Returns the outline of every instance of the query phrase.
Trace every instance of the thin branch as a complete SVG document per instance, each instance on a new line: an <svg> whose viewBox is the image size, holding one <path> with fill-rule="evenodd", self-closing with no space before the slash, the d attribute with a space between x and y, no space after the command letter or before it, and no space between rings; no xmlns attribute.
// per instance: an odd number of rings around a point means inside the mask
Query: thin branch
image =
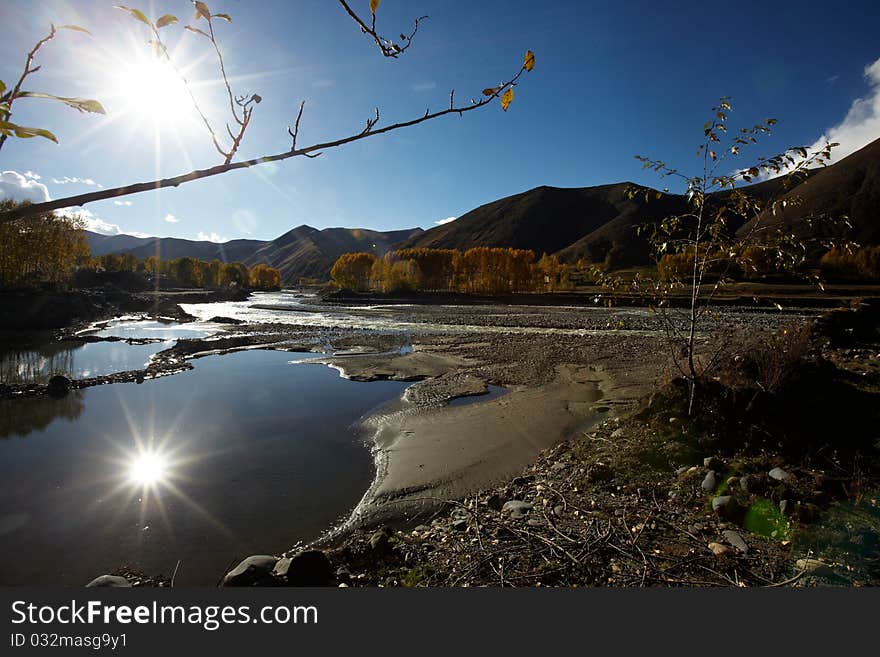
<svg viewBox="0 0 880 657"><path fill-rule="evenodd" d="M0 222L11 221L67 207L80 206L96 201L119 197L147 191L179 186L192 181L217 175L231 171L250 167L265 163L284 160L298 156L317 157L321 151L415 125L451 114L461 114L486 106L517 81L526 69L522 68L515 76L497 88L494 93L466 106L453 107L432 113L428 112L422 116L410 120L360 132L346 137L301 148L293 149L270 155L237 162L230 162L204 169L194 170L188 173L169 178L98 190L92 192L39 203L22 205L0 213Z"/></svg>
<svg viewBox="0 0 880 657"><path fill-rule="evenodd" d="M7 109L3 111L3 115L4 120L8 121L12 114L11 108L14 101L17 97L25 80L30 74L35 73L40 70L40 66L31 68L34 58L43 45L52 40L56 35L57 31L54 24L50 24L50 31L48 35L39 40L29 52L21 75L12 90L3 96L3 100L8 103ZM1 150L9 135L3 134L0 137L0 148Z"/></svg>
<svg viewBox="0 0 880 657"><path fill-rule="evenodd" d="M383 37L379 36L376 30L376 15L372 14L371 24L368 26L351 8L345 0L338 0L349 16L360 26L362 32L370 36L379 48L384 57L396 58L411 46L413 39L419 28L421 21L428 19L428 16L422 16L415 19L413 29L409 36L402 34L400 36L403 45L399 45Z"/></svg>

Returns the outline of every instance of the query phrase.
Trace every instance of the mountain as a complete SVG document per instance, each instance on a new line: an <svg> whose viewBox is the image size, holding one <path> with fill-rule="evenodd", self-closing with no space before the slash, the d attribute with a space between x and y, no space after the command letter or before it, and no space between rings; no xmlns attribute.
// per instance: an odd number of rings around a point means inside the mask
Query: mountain
<svg viewBox="0 0 880 657"><path fill-rule="evenodd" d="M531 249L539 256L543 253L554 254L569 263L581 258L601 263L613 248L615 264L623 266L648 263L649 250L646 240L636 232L639 225L655 223L668 216L687 212L687 201L682 195L664 194L658 199L656 190L626 182L585 188L558 188L543 186L483 205L446 224L428 230L400 246L466 249L477 245ZM792 224L807 214L847 215L853 226L851 238L862 243L880 243L880 139L829 167L810 171L805 180L786 193L783 189L784 179L778 178L740 188L751 196L765 201L776 196L802 198L801 205L791 204L781 219ZM722 200L729 192L714 194L715 199ZM637 191L633 199L625 192L631 188Z"/></svg>
<svg viewBox="0 0 880 657"><path fill-rule="evenodd" d="M816 216L824 215L832 218L846 216L853 227L846 236L860 244L880 244L880 138L833 165L815 170L809 178L782 196L782 200L798 198L801 204L788 203L786 209L779 212L775 221L766 216L761 219L770 223L780 223L785 226L797 229L799 219L805 215L805 209ZM822 231L821 223L813 231Z"/></svg>
<svg viewBox="0 0 880 657"><path fill-rule="evenodd" d="M262 262L281 270L283 281L289 283L298 281L301 277L327 279L332 265L341 254L349 252L367 251L382 255L400 243L424 232L421 228L384 232L362 229L330 228L321 230L302 225L269 242L244 261L249 267Z"/></svg>
<svg viewBox="0 0 880 657"><path fill-rule="evenodd" d="M412 238L424 231L420 228L383 232L363 229L331 228L320 230L304 225L293 229L272 241L250 240L235 240L219 243L172 238L138 237L127 235L108 236L86 231L88 241L92 254L96 256L112 253L130 253L141 259L154 255L167 260L183 257L191 257L207 261L218 259L225 262L243 262L249 266L261 263L280 269L284 284L296 283L302 276L327 280L332 265L341 254L354 251L370 251L382 255L400 242Z"/></svg>

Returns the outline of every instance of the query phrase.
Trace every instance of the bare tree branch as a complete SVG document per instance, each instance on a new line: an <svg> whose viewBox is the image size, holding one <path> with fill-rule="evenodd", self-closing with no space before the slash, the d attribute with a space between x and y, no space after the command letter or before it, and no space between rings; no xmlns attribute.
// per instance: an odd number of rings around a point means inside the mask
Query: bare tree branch
<svg viewBox="0 0 880 657"><path fill-rule="evenodd" d="M21 205L4 212L0 212L0 222L13 221L21 218L68 207L81 206L92 202L170 187L177 187L188 182L270 162L285 160L296 156L316 157L318 152L389 132L416 125L451 114L461 114L486 106L516 82L525 70L524 66L515 76L495 89L493 93L466 106L452 107L432 113L428 112L417 118L385 126L377 129L374 125L378 118L378 108L375 117L367 120L367 127L359 132L343 138L315 144L302 148L295 148L272 155L235 162L230 162L204 169L195 170L188 173L164 179L99 190L92 192L39 203ZM290 135L295 138L303 106L301 106L295 131Z"/></svg>
<svg viewBox="0 0 880 657"><path fill-rule="evenodd" d="M400 34L401 46L390 40L380 36L376 31L376 17L374 12L372 15L369 27L351 8L345 0L338 0L349 16L360 26L362 32L370 36L378 47L383 56L390 58L396 58L412 45L412 40L419 28L421 21L428 19L428 16L422 16L414 20L414 26L412 31L408 36L404 34Z"/></svg>

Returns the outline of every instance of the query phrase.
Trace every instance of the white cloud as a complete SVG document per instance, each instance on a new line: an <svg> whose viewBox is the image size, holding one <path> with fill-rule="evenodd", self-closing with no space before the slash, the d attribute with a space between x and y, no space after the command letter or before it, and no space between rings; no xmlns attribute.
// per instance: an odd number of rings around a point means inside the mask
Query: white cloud
<svg viewBox="0 0 880 657"><path fill-rule="evenodd" d="M426 82L422 82L414 83L411 88L415 92L420 92L429 91L435 89L437 85L435 81L430 81Z"/></svg>
<svg viewBox="0 0 880 657"><path fill-rule="evenodd" d="M203 232L205 231L199 231L197 234L197 239L200 241L208 241L216 243L220 243L229 241L228 238L220 236L220 235L214 232L208 233Z"/></svg>
<svg viewBox="0 0 880 657"><path fill-rule="evenodd" d="M65 176L60 179L56 178L52 178L52 183L62 185L75 183L76 184L81 184L89 186L94 186L99 188L103 188L103 186L90 178L73 177Z"/></svg>
<svg viewBox="0 0 880 657"><path fill-rule="evenodd" d="M312 82L311 86L316 89L327 88L333 87L335 85L335 81L331 79L319 79Z"/></svg>
<svg viewBox="0 0 880 657"><path fill-rule="evenodd" d="M114 200L113 203L118 206L130 206L132 205L132 201L124 201Z"/></svg>
<svg viewBox="0 0 880 657"><path fill-rule="evenodd" d="M78 216L84 221L86 230L104 235L114 235L125 234L140 237L149 237L148 234L136 231L128 231L124 230L118 225L107 221L102 218L95 215L87 209L79 208L64 208L55 211L56 214L63 216Z"/></svg>
<svg viewBox="0 0 880 657"><path fill-rule="evenodd" d="M175 224L180 222L180 220L173 215L169 213L164 217L164 222Z"/></svg>
<svg viewBox="0 0 880 657"><path fill-rule="evenodd" d="M34 180L39 180L43 177L29 170L22 174L27 178Z"/></svg>
<svg viewBox="0 0 880 657"><path fill-rule="evenodd" d="M437 225L442 225L447 224L457 219L457 217L447 217L449 218L442 219L434 222L436 226Z"/></svg>
<svg viewBox="0 0 880 657"><path fill-rule="evenodd" d="M840 160L865 146L880 137L880 57L877 60L865 67L864 74L869 86L868 95L853 101L844 119L838 124L828 129L808 150L813 153L822 149L827 142L840 144L832 149L832 162Z"/></svg>
<svg viewBox="0 0 880 657"><path fill-rule="evenodd" d="M44 184L37 182L35 178L29 178L15 171L8 170L0 172L0 198L7 198L18 201L44 202L50 200L48 189Z"/></svg>

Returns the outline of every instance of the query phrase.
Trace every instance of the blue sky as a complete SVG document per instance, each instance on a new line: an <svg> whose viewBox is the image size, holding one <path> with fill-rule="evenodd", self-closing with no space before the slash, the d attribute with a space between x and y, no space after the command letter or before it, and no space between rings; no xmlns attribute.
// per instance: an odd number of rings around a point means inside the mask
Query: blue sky
<svg viewBox="0 0 880 657"><path fill-rule="evenodd" d="M733 97L732 127L777 118L775 133L752 152L766 156L788 146L813 144L825 134L842 143L841 152L851 151L880 136L880 3L875 1L774 3L501 1L383 0L378 11L379 31L392 37L410 29L415 16L428 14L410 50L397 60L384 59L334 0L269 1L213 0L211 10L232 14L233 24L217 23L218 35L236 91L263 96L239 155L249 157L279 152L289 147L287 131L301 100L306 100L299 145L355 133L378 105L383 122L409 119L447 104L451 87L463 101L517 72L526 48L536 52L536 69L522 78L508 113L495 105L331 150L317 159L298 158L154 192L86 205L90 223L101 230L166 236L271 239L300 224L388 229L431 225L493 200L541 185L577 187L629 180L658 187L668 184L640 168L634 154L653 155L685 170L693 164L702 126L720 95ZM31 79L31 90L99 99L108 115L84 115L47 101L22 99L15 105L14 121L53 130L61 145L41 139L9 140L0 153L1 192L7 196L60 198L75 193L173 175L218 163L218 156L187 103L168 90L156 92L136 82L135 63L149 58L146 28L108 2L87 0L4 0L0 6L0 77L8 86L18 77L25 53L51 22L83 24L94 37L64 31L38 55L43 69ZM215 63L202 40L176 25L162 31L210 117L221 127L226 116ZM169 12L192 24L193 13L188 0L128 1L154 18ZM367 17L369 0L351 0L351 6Z"/></svg>

